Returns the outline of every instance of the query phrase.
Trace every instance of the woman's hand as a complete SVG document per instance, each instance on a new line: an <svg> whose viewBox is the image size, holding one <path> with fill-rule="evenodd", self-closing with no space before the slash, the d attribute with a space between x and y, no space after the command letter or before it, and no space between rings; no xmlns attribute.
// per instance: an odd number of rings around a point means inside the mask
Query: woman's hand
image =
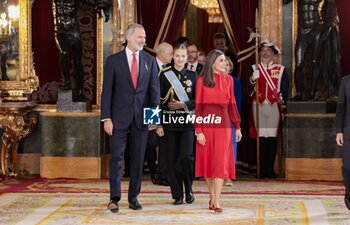
<svg viewBox="0 0 350 225"><path fill-rule="evenodd" d="M205 137L203 133L199 133L201 134L197 134L197 140L201 145L205 146L206 142L206 141Z"/></svg>
<svg viewBox="0 0 350 225"><path fill-rule="evenodd" d="M168 105L169 109L174 110L183 109L185 108L185 104L182 102L175 100L174 100L168 103Z"/></svg>
<svg viewBox="0 0 350 225"><path fill-rule="evenodd" d="M160 137L164 136L164 131L162 127L158 127L156 131L157 135Z"/></svg>
<svg viewBox="0 0 350 225"><path fill-rule="evenodd" d="M240 129L239 129L237 130L236 131L236 142L239 142L242 138L242 134Z"/></svg>

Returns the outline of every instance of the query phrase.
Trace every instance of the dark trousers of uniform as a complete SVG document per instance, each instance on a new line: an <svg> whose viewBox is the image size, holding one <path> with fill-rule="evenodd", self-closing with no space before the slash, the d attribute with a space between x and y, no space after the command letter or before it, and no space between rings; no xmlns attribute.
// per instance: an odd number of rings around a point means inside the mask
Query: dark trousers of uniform
<svg viewBox="0 0 350 225"><path fill-rule="evenodd" d="M194 131L191 129L187 130L178 131L166 130L164 132L165 144L167 151L167 160L169 180L172 196L173 199L183 198L183 185L185 188L185 192L188 193L192 192L193 171L194 167L193 149L193 145Z"/></svg>
<svg viewBox="0 0 350 225"><path fill-rule="evenodd" d="M140 192L141 188L142 174L143 170L144 158L147 141L148 131L138 129L134 120L130 126L128 130L122 130L114 129L113 134L110 138L110 150L112 154L112 158L110 161L110 167L109 172L110 180L110 198L116 201L119 201L121 197L121 186L122 168L124 156L127 140L128 135L128 131L130 131L129 138L130 143L129 147L130 167L130 175L128 197L128 203L135 203Z"/></svg>
<svg viewBox="0 0 350 225"><path fill-rule="evenodd" d="M275 137L260 137L259 142L260 140L260 178L273 178L275 177L274 166L277 149L277 138Z"/></svg>
<svg viewBox="0 0 350 225"><path fill-rule="evenodd" d="M345 198L349 200L350 202L350 140L344 138L343 155L342 161L343 163L342 173L343 175L343 180L346 191L345 194Z"/></svg>
<svg viewBox="0 0 350 225"><path fill-rule="evenodd" d="M157 166L156 161L157 155L156 148L158 144L158 135L157 135L155 130L151 130L153 131L149 131L148 136L146 152L145 157L145 162L147 162L147 165L150 171L151 175L155 175L157 171Z"/></svg>

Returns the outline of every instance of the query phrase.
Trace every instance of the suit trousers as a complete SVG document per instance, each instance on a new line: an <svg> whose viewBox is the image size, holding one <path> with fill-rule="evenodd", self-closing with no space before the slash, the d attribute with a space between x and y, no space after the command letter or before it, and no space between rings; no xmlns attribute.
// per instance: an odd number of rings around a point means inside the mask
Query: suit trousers
<svg viewBox="0 0 350 225"><path fill-rule="evenodd" d="M342 173L343 177L343 181L345 189L345 197L350 200L350 150L350 140L346 139L344 139L343 154L343 159L342 157L343 162Z"/></svg>
<svg viewBox="0 0 350 225"><path fill-rule="evenodd" d="M128 202L135 203L140 192L141 188L141 183L142 179L144 158L147 141L148 131L138 129L134 119L130 126L128 130L118 130L118 128L114 129L111 137L110 135L110 150L112 154L112 158L110 161L110 167L109 171L110 181L110 197L114 199L120 200L121 196L121 187L122 167L127 140L128 132L130 130L129 139L130 146L129 144L130 170L130 175L128 197Z"/></svg>
<svg viewBox="0 0 350 225"><path fill-rule="evenodd" d="M347 135L344 134L344 145L342 151L343 151L343 155L342 159L343 167L344 168L348 170L350 170L350 139L347 139Z"/></svg>
<svg viewBox="0 0 350 225"><path fill-rule="evenodd" d="M194 165L193 148L194 130L191 129L187 130L179 130L181 131L166 130L164 131L165 143L164 143L167 148L167 159L169 179L170 186L173 199L179 198L183 198L183 185L184 185L186 193L192 192L192 184L194 172L193 173Z"/></svg>

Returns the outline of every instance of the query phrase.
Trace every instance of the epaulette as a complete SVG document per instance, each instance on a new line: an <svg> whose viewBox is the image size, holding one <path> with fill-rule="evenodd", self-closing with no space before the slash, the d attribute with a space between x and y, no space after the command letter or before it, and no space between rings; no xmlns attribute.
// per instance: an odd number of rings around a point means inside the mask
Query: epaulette
<svg viewBox="0 0 350 225"><path fill-rule="evenodd" d="M166 71L171 69L172 67L173 66L169 66L164 68L160 71Z"/></svg>
<svg viewBox="0 0 350 225"><path fill-rule="evenodd" d="M173 67L169 66L161 69L160 70L158 74L159 77L160 73L163 73L161 72L169 70Z"/></svg>

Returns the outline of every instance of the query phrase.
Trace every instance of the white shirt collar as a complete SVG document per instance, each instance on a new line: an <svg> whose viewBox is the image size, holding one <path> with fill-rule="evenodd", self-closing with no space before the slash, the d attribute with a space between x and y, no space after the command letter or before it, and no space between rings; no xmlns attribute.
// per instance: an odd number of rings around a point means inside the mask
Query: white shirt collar
<svg viewBox="0 0 350 225"><path fill-rule="evenodd" d="M158 57L156 57L156 60L159 68L162 69L164 64L163 61L162 63Z"/></svg>
<svg viewBox="0 0 350 225"><path fill-rule="evenodd" d="M194 71L196 70L198 65L198 61L197 61L193 63L188 62L187 70L188 68L190 70L191 69L191 65L193 65Z"/></svg>
<svg viewBox="0 0 350 225"><path fill-rule="evenodd" d="M127 55L129 56L133 54L133 52L126 46L125 50ZM139 51L138 51L135 52L137 57L139 55Z"/></svg>

